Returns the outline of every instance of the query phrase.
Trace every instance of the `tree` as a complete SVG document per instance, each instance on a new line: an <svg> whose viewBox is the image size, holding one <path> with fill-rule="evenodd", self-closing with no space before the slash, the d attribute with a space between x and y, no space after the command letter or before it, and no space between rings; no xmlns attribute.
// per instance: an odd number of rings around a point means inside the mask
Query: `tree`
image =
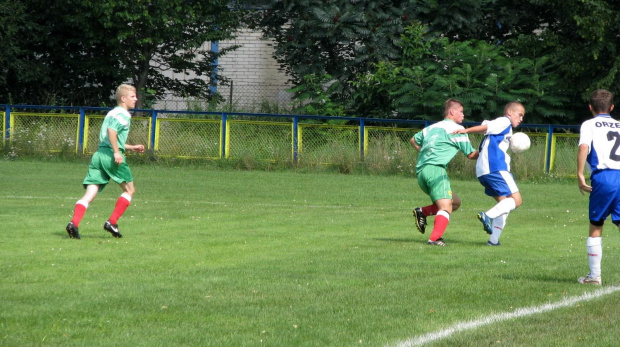
<svg viewBox="0 0 620 347"><path fill-rule="evenodd" d="M327 96L334 101L348 104L347 108L358 115L389 116L398 108L401 116L407 114L405 105L393 105L389 103L388 90L392 87L388 69L393 64L402 65L404 60L408 59L399 43L405 27L414 23L425 25L428 37L441 37L452 40L451 49L457 49L458 42L463 42L462 48L470 50L487 48L483 43L501 45L521 32L531 33L550 18L550 11L533 3L510 0L477 0L441 1L431 0L389 1L354 0L350 1L308 0L297 1L271 0L254 23L263 30L265 37L276 40L275 55L282 68L290 74L294 84L299 85L309 80L320 80L322 75L329 75L339 82L331 85ZM430 62L425 66L408 66L401 73L422 73L432 79L432 70L438 66ZM447 87L456 85L449 80L456 78L461 71L457 68L454 75L443 80ZM469 78L488 70L483 62L482 70L476 69L469 72ZM377 78L388 78L386 85L377 83ZM517 56L519 52L506 50L503 54ZM485 90L481 86L477 91L483 98ZM440 95L449 95L452 90L445 90ZM363 108L370 103L377 107ZM433 81L437 86L442 81ZM465 43L472 40L481 42ZM426 93L423 89L416 93Z"/></svg>
<svg viewBox="0 0 620 347"><path fill-rule="evenodd" d="M348 104L347 108L359 115L389 116L397 107L389 102L392 78L398 78L388 70L399 65L404 58L402 49L397 45L405 26L415 22L426 25L428 37L443 37L450 40L452 48L462 43L464 49L476 49L484 47L481 43L502 47L506 71L516 71L524 76L513 75L515 81L530 79L531 84L525 87L515 82L509 94L536 101L535 109L540 120L572 122L573 109L581 106L581 96L595 85L612 87L619 65L615 63L616 49L609 44L618 41L614 35L618 32L617 9L620 4L601 0L559 2L555 0L464 0L360 1L306 0L296 2L279 0L271 0L260 15L257 25L262 28L266 37L274 39L276 43L275 56L296 84L302 84L306 75L316 76L329 75L339 82L340 89L330 88L335 95L331 100ZM606 52L610 58L591 69L588 63L597 57L597 52ZM472 70L473 74L489 69L482 63L482 70ZM421 70L419 66L406 71L410 73ZM377 78L389 84L377 84ZM378 107L362 108L370 103ZM597 24L597 20L603 20L604 24ZM436 68L431 63L427 68ZM404 111L400 105L400 116Z"/></svg>
<svg viewBox="0 0 620 347"><path fill-rule="evenodd" d="M522 2L507 0L501 0L498 4L501 13L513 15L502 17L502 23L506 24L501 35L503 45L511 56L534 59L544 57L552 67L555 76L561 76L556 79L554 88L557 93L563 93L569 100L562 105L568 114L575 113L574 117L570 116L564 120L571 123L579 123L590 116L584 106L590 93L596 88L606 88L616 94L620 93L620 41L617 36L620 31L620 3L616 1L596 0L568 1L563 2L552 0L531 0Z"/></svg>
<svg viewBox="0 0 620 347"><path fill-rule="evenodd" d="M0 15L3 19L0 23L0 55L0 94L6 102L10 102L14 98L8 87L11 85L11 71L20 71L20 76L25 80L35 81L37 77L37 66L28 62L18 59L25 53L24 40L28 38L22 35L23 30L30 31L36 30L36 23L29 19L26 13L25 3L19 1L2 1L0 4Z"/></svg>
<svg viewBox="0 0 620 347"><path fill-rule="evenodd" d="M146 101L147 91L160 98L166 91L177 95L210 98L209 81L215 71L215 60L235 47L224 49L217 53L201 49L205 42L231 39L240 24L241 12L227 6L227 2L174 0L152 1L107 0L103 1L61 0L52 1L35 0L27 2L27 12L38 26L37 31L30 31L21 60L38 64L40 68L40 78L36 85L22 78L16 68L12 73L14 85L8 86L14 94L20 94L20 102L43 101L51 95L57 97L62 103L97 104L109 99L112 90L117 84L128 81L137 86L140 106ZM165 70L185 74L185 80L173 79L164 74Z"/></svg>
<svg viewBox="0 0 620 347"><path fill-rule="evenodd" d="M340 88L333 91L336 96L345 99L351 89L348 83L357 73L366 72L370 64L383 60L395 60L401 55L396 43L406 24L410 22L410 14L413 4L410 0L354 0L348 1L314 0L287 1L273 0L262 10L256 13L254 25L262 29L265 37L272 39L276 42L274 55L281 66L291 77L294 84L300 84L306 75L330 75L344 83L339 83Z"/></svg>
<svg viewBox="0 0 620 347"><path fill-rule="evenodd" d="M3 19L0 23L0 40L3 44L0 47L0 83L6 83L6 74L11 63L15 58L19 51L19 47L17 43L19 27L23 26L25 21L24 7L23 3L16 1L4 1L0 3L0 15Z"/></svg>
<svg viewBox="0 0 620 347"><path fill-rule="evenodd" d="M418 23L407 27L400 41L403 53L402 59L396 62L379 62L370 73L359 75L351 109L363 116L411 118L437 120L441 113L441 106L447 98L457 98L464 102L468 112L467 116L470 121L478 121L493 117L502 112L505 104L516 99L527 104L528 122L539 123L555 123L568 117L562 106L568 99L561 91L555 89L558 76L553 73L553 66L547 56L535 59L508 56L502 46L493 45L481 40L456 41L445 37L436 37L428 34L425 26Z"/></svg>
<svg viewBox="0 0 620 347"><path fill-rule="evenodd" d="M547 6L553 6L556 13L556 19L545 31L544 36L549 45L554 48L553 57L558 63L558 68L566 77L567 83L578 91L584 102L595 88L607 88L616 94L620 93L620 42L618 34L620 30L620 22L618 18L620 14L620 3L614 1L592 0L573 2L569 2L560 6L548 0L543 0L539 2Z"/></svg>

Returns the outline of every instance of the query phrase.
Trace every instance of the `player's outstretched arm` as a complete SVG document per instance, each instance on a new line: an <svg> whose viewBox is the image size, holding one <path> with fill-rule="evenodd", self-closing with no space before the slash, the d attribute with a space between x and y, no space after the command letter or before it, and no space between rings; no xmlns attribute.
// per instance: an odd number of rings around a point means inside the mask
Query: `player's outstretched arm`
<svg viewBox="0 0 620 347"><path fill-rule="evenodd" d="M125 149L130 150L136 152L143 153L145 149L145 146L140 144L141 145L127 145L126 143L125 148Z"/></svg>
<svg viewBox="0 0 620 347"><path fill-rule="evenodd" d="M467 157L468 159L473 160L478 159L479 155L479 151L477 150L473 151L475 152L470 153Z"/></svg>
<svg viewBox="0 0 620 347"><path fill-rule="evenodd" d="M478 126L474 126L469 128L457 130L452 133L453 134L459 134L478 133L486 133L488 126L486 125L480 125Z"/></svg>

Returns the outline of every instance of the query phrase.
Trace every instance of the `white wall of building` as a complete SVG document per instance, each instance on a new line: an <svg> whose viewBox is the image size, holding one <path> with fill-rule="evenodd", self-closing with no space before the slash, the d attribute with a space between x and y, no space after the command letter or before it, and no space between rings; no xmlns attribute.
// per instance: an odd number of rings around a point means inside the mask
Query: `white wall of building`
<svg viewBox="0 0 620 347"><path fill-rule="evenodd" d="M235 109L243 109L249 111L256 111L262 103L266 102L283 108L290 104L290 93L285 91L293 86L288 81L289 77L282 71L278 69L279 66L272 55L273 51L272 40L261 40L261 33L252 31L248 29L242 29L234 40L219 42L219 50L235 45L241 46L233 51L219 58L219 74L232 81L232 95L230 86L218 85L218 91L229 104L233 105ZM157 103L157 108L174 109L182 109L188 103L172 96ZM186 75L170 73L171 78L186 79L195 78L193 74ZM203 44L202 50L211 50L211 42ZM175 103L182 104L175 107Z"/></svg>

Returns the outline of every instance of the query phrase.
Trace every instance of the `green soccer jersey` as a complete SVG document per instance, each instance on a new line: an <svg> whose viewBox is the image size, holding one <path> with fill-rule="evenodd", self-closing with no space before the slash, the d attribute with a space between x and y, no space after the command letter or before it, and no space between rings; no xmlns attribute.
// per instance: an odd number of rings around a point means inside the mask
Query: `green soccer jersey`
<svg viewBox="0 0 620 347"><path fill-rule="evenodd" d="M470 142L467 134L451 134L457 130L465 128L449 119L444 120L427 127L414 135L414 139L418 145L422 147L418 156L416 168L416 173L419 173L422 168L426 165L432 165L445 168L453 157L460 151L467 155L475 151Z"/></svg>
<svg viewBox="0 0 620 347"><path fill-rule="evenodd" d="M117 141L120 152L125 152L125 145L129 131L130 126L131 116L125 108L118 106L108 112L103 122L100 133L99 142L99 147L105 147L112 148L108 134L108 129L112 129L117 132Z"/></svg>

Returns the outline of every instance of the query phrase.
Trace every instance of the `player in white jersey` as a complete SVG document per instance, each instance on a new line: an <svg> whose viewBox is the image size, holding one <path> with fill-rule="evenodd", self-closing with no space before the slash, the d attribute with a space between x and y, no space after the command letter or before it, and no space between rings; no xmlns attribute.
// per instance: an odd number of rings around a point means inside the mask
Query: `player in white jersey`
<svg viewBox="0 0 620 347"><path fill-rule="evenodd" d="M589 203L589 236L586 242L590 273L584 277L578 279L579 283L601 285L602 234L604 221L610 214L612 221L616 226L620 226L620 122L612 118L610 114L614 108L613 101L613 94L606 90L600 89L593 92L590 97L589 106L593 118L584 122L581 126L577 159L577 172L579 188L581 193L590 192ZM584 174L584 169L590 173L591 186L587 184Z"/></svg>
<svg viewBox="0 0 620 347"><path fill-rule="evenodd" d="M492 246L500 246L499 238L505 227L507 218L510 212L522 204L522 198L513 176L510 172L510 157L507 152L512 134L512 128L521 125L525 112L524 106L519 102L514 101L507 104L504 109L504 116L491 120L486 120L480 125L457 131L457 133L481 133L485 135L479 147L479 155L476 166L476 174L480 182L485 188L485 194L492 197L497 201L496 205L487 211L478 213L478 219L482 222L484 230L490 235L487 245Z"/></svg>

